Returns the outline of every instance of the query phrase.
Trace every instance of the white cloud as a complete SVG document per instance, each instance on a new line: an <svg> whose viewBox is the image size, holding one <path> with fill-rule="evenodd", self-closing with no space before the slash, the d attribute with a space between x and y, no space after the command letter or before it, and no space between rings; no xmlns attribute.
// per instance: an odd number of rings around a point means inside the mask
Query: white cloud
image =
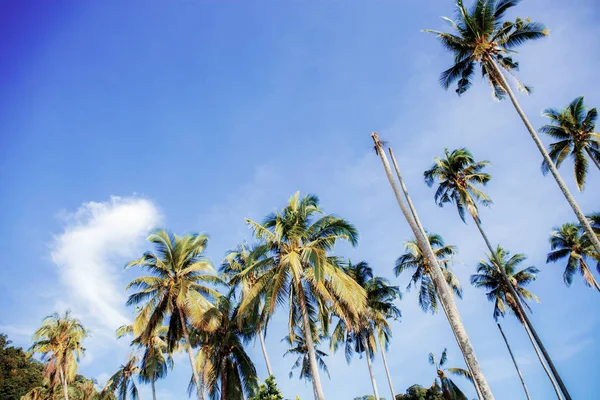
<svg viewBox="0 0 600 400"><path fill-rule="evenodd" d="M66 288L66 296L61 296L61 302L65 303L79 315L88 317L94 324L112 331L129 320L122 313L125 297L123 287L119 282L119 276L126 261L139 255L139 247L148 231L160 222L160 216L157 208L151 201L139 198L128 198L112 197L108 202L90 202L82 204L76 212L64 214L65 226L64 232L56 236L52 248L51 259L58 268L60 278Z"/></svg>

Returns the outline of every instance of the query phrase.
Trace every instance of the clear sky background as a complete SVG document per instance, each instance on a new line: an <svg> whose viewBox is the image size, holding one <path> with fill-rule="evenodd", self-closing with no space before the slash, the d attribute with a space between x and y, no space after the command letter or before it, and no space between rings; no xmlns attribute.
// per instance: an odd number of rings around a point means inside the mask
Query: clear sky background
<svg viewBox="0 0 600 400"><path fill-rule="evenodd" d="M411 234L396 205L369 136L375 130L393 146L424 225L460 249L453 268L464 285L464 299L457 304L496 399L525 398L483 292L470 287L468 280L485 248L474 225L462 223L453 207L437 208L421 174L445 148L469 147L477 159L490 159L493 178L487 189L495 204L481 213L490 240L529 257L524 266L535 265L542 271L530 289L541 298L531 318L575 399L592 399L600 392L599 295L576 278L572 289L562 283L563 264L544 264L551 227L575 219L553 180L540 174L540 156L509 102L494 102L488 85L477 78L473 89L461 98L437 85L438 74L450 65L451 58L424 28L447 29L440 16L453 14L453 1L274 1L270 2L166 1L3 1L0 27L0 252L4 258L0 286L0 330L18 345L29 347L31 335L46 315L69 308L93 331L79 372L104 382L128 356L127 342L114 340L114 329L131 318L124 288L135 272L122 273L123 264L150 248L143 241L150 228L161 226L180 234L199 230L210 235L208 254L216 266L230 247L251 236L243 217L261 220L268 212L281 208L295 191L318 194L325 210L345 217L356 225L362 237L356 250L341 245L336 252L355 261L366 260L382 275L404 288L410 276L393 277L392 268ZM594 0L527 0L509 17L529 16L548 25L551 37L521 48L519 77L535 88L531 97L518 97L536 128L545 122L540 113L545 107L562 107L582 93L590 106L600 106L599 4ZM436 376L426 357L448 346L450 366L465 366L444 315L425 314L418 308L415 291L401 300L402 322L393 324L394 336L388 358L397 394L416 382L428 387ZM331 380L323 377L327 398L345 400L372 392L365 360L356 358L347 366L341 352L328 358ZM551 399L554 393L520 324L510 315L502 322L534 399ZM270 326L266 342L277 379L286 397L312 398L312 387L287 375L295 359L284 357L285 314L280 312ZM185 399L190 367L182 354L167 379L158 383L159 399ZM600 172L591 168L585 193L576 193L569 161L560 170L586 213L600 208ZM375 369L381 394L390 399L381 360L376 356ZM267 376L259 346L249 347L262 380ZM457 381L472 399L476 395L469 383L457 377ZM149 398L148 386L140 394Z"/></svg>

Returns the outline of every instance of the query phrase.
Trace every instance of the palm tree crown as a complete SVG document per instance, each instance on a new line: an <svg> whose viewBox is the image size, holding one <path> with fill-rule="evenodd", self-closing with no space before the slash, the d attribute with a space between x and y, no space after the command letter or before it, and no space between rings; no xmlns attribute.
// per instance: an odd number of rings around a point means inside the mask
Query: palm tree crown
<svg viewBox="0 0 600 400"><path fill-rule="evenodd" d="M438 308L438 300L434 284L431 275L431 267L414 239L405 243L405 247L406 253L401 256L397 259L394 271L395 275L399 277L402 272L409 270L415 270L407 287L407 291L409 290L420 281L418 302L420 306L425 312L430 311L434 314ZM462 298L462 290L459 280L452 272L450 268L450 263L451 259L456 253L456 246L445 245L441 236L436 234L428 234L428 240L432 248L447 283L457 297Z"/></svg>
<svg viewBox="0 0 600 400"><path fill-rule="evenodd" d="M567 257L567 264L563 276L564 281L567 286L571 286L574 274L578 271L584 278L586 285L594 287L600 291L600 286L595 279L587 263L594 260L597 262L597 268L600 273L600 258L594 249L589 239L582 231L581 227L572 223L567 223L551 231L550 238L551 251L547 256L547 262L556 262Z"/></svg>
<svg viewBox="0 0 600 400"><path fill-rule="evenodd" d="M586 176L588 171L587 154L600 170L600 134L594 132L596 119L598 114L595 107L586 113L582 95L573 100L565 109L559 110L550 108L545 110L542 115L550 118L551 123L540 128L540 132L544 133L560 141L550 144L549 156L558 168L569 154L574 161L574 175L577 186L580 191L584 189ZM542 171L545 175L549 170L548 162L543 161L542 166Z"/></svg>
<svg viewBox="0 0 600 400"><path fill-rule="evenodd" d="M59 384L63 385L63 389L66 398L67 384L75 378L77 369L77 362L83 354L84 350L82 343L85 338L89 336L89 331L83 326L79 320L72 317L70 311L66 311L63 316L56 313L46 317L43 321L42 325L34 334L33 339L33 343L29 350L32 353L41 353L43 360L47 362L44 371L44 375L48 379L51 388L56 388Z"/></svg>
<svg viewBox="0 0 600 400"><path fill-rule="evenodd" d="M476 64L480 65L481 71L492 87L494 95L500 99L506 95L506 91L503 87L502 78L498 75L494 66L497 65L514 77L513 71L517 71L519 66L517 62L512 59L516 48L528 41L542 38L548 35L549 31L540 23L518 18L513 22L503 20L506 12L511 8L519 4L521 0L476 0L470 10L465 7L462 0L456 0L457 11L455 20L442 16L456 32L452 34L433 30L424 30L436 35L444 47L454 55L454 65L442 73L440 77L440 84L447 90L455 81L457 85L456 93L460 95L467 91L472 85ZM524 85L515 78L516 86L524 92L530 92L530 88Z"/></svg>
<svg viewBox="0 0 600 400"><path fill-rule="evenodd" d="M288 335L282 340L290 346L283 355L293 355L297 356L289 374L289 378L293 378L293 371L299 368L299 373L298 378L310 382L312 378L310 370L310 364L308 354L308 350L304 336L303 330L298 327L295 327L295 335L293 339ZM316 347L315 352L319 368L330 377L329 371L325 361L328 354L317 347L327 336L318 334L316 324L311 324L311 330Z"/></svg>
<svg viewBox="0 0 600 400"><path fill-rule="evenodd" d="M470 372L461 368L444 368L447 361L447 349L444 349L439 361L436 362L434 353L429 353L429 363L436 368L436 377L434 381L433 386L441 387L443 395L445 400L468 400L466 396L451 379L447 376L446 372L449 372L454 375L461 376L472 382L472 378Z"/></svg>
<svg viewBox="0 0 600 400"><path fill-rule="evenodd" d="M528 309L530 309L526 300L532 300L538 301L538 297L528 291L524 287L534 281L539 270L533 266L518 271L518 266L527 258L522 254L516 254L511 257L509 252L498 245L495 252L495 256L489 255L487 260L483 260L478 263L477 274L472 275L470 280L475 287L482 288L488 291L486 295L489 301L494 301L494 310L493 314L496 322L499 316L504 317L507 307L513 312L522 323L524 318L520 314L517 304L513 298L508 286L507 281L512 285L519 298L521 304ZM499 267L504 270L508 280L500 272ZM496 260L501 261L499 266Z"/></svg>
<svg viewBox="0 0 600 400"><path fill-rule="evenodd" d="M132 353L125 364L120 366L119 368L108 381L103 389L103 393L115 393L117 400L127 400L129 393L129 398L133 400L138 400L138 390L134 378L141 372L138 364L140 360L138 356Z"/></svg>
<svg viewBox="0 0 600 400"><path fill-rule="evenodd" d="M485 185L491 180L491 175L481 171L489 164L489 161L482 161L476 162L471 152L465 148L462 148L451 151L445 148L445 158L435 158L434 163L430 169L424 172L425 183L430 187L438 180L439 184L434 197L436 203L441 207L446 203L454 203L463 222L465 221L465 208L473 217L478 219L478 214L477 201L486 206L492 203L491 199L474 185L480 184Z"/></svg>

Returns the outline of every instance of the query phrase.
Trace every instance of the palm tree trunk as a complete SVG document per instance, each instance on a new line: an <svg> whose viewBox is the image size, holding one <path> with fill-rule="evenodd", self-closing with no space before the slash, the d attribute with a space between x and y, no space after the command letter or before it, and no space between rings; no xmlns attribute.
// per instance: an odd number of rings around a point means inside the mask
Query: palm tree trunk
<svg viewBox="0 0 600 400"><path fill-rule="evenodd" d="M153 400L156 400L156 391L155 384L156 380L154 376L153 376L151 381L151 385L152 393Z"/></svg>
<svg viewBox="0 0 600 400"><path fill-rule="evenodd" d="M190 342L189 335L186 323L182 313L179 312L180 319L185 340L186 340L186 347L188 354L190 362L195 383L196 383L197 394L198 400L203 400L203 390L198 371L195 364L193 352Z"/></svg>
<svg viewBox="0 0 600 400"><path fill-rule="evenodd" d="M391 377L388 366L384 348L380 340L380 346L384 367L386 374L391 393L391 399L393 400L396 398L395 393L393 386Z"/></svg>
<svg viewBox="0 0 600 400"><path fill-rule="evenodd" d="M590 285L594 287L599 291L600 291L600 287L597 281L596 281L587 264L582 258L580 261L582 270L583 272L584 278Z"/></svg>
<svg viewBox="0 0 600 400"><path fill-rule="evenodd" d="M497 323L498 328L504 340L512 360L519 377L523 387L527 400L531 400L529 393L522 374L517 363L510 346L504 333L499 323Z"/></svg>
<svg viewBox="0 0 600 400"><path fill-rule="evenodd" d="M469 370L473 377L475 387L481 400L489 400L494 399L493 395L485 378L482 372L475 353L462 321L452 294L447 285L434 253L426 237L404 203L398 186L394 178L388 161L377 133L374 132L372 135L377 153L380 157L388 180L392 188L399 206L417 241L418 245L428 262L432 267L431 276L435 286L436 292L448 319Z"/></svg>
<svg viewBox="0 0 600 400"><path fill-rule="evenodd" d="M227 389L228 381L227 366L227 362L223 362L221 381L221 388L220 399L223 400L227 400Z"/></svg>
<svg viewBox="0 0 600 400"><path fill-rule="evenodd" d="M515 303L517 314L526 326L528 334L532 334L538 347L542 352L547 363L551 370L554 377L559 384L564 395L567 400L571 400L570 396L559 375L552 362L552 361L543 344L521 303L520 299L512 283L506 274L505 270L501 267L501 263L492 247L490 242L481 225L479 218L473 215L472 216L490 252L491 256L495 262L498 269L502 276L505 280L510 293ZM554 386L554 380L551 376L551 380ZM546 368L545 364L542 362L545 370ZM539 350L536 346L536 352Z"/></svg>
<svg viewBox="0 0 600 400"><path fill-rule="evenodd" d="M62 366L60 366L59 371L61 382L62 388L63 390L64 400L68 400L69 399L68 394L68 386L66 378L64 371L64 367Z"/></svg>
<svg viewBox="0 0 600 400"><path fill-rule="evenodd" d="M374 395L375 399L373 400L379 400L380 398L376 381L373 370L372 364L371 355L369 351L368 344L364 336L364 335L361 334L361 340L362 338L363 345L365 348L366 358L373 390Z"/></svg>
<svg viewBox="0 0 600 400"><path fill-rule="evenodd" d="M588 155L592 160L598 169L600 170L600 162L597 160L596 159L590 151L589 148L585 147L587 148L585 149Z"/></svg>
<svg viewBox="0 0 600 400"><path fill-rule="evenodd" d="M273 375L265 344L264 339L264 334L261 329L258 333L258 334L262 350L265 360L266 366L269 376L273 376Z"/></svg>
<svg viewBox="0 0 600 400"><path fill-rule="evenodd" d="M494 70L494 73L500 81L503 87L507 93L513 105L526 127L530 135L538 148L563 194L577 217L582 226L590 238L594 247L599 254L600 252L600 239L595 235L589 222L581 210L578 204L572 196L565 183L560 175L556 166L550 157L539 137L520 106L513 92L504 75L498 67L495 61L491 60L488 64L491 64ZM567 398L571 398L566 394L566 387L563 392ZM562 382L559 380L562 389Z"/></svg>
<svg viewBox="0 0 600 400"><path fill-rule="evenodd" d="M556 393L558 400L562 400L561 392L551 372L546 365L538 347L537 347L531 331L529 330L527 325L523 322L523 326L530 340L538 358L544 370L548 376Z"/></svg>
<svg viewBox="0 0 600 400"><path fill-rule="evenodd" d="M303 322L303 328L309 361L313 387L315 394L317 400L325 400L325 398L321 384L320 379L313 340L310 328L310 321L306 306L306 300L304 296L304 291L301 282L297 282L297 291Z"/></svg>

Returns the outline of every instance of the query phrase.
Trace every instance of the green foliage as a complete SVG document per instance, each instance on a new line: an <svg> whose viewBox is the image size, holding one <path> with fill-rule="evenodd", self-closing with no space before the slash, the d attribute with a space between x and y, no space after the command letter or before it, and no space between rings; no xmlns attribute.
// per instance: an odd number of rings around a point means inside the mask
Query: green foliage
<svg viewBox="0 0 600 400"><path fill-rule="evenodd" d="M412 386L408 388L405 394L400 394L396 395L396 400L444 400L442 392L440 387L436 383L429 388L425 388L417 384Z"/></svg>
<svg viewBox="0 0 600 400"><path fill-rule="evenodd" d="M273 376L269 376L265 381L265 384L260 385L256 396L249 398L249 400L283 400L284 398L277 386L277 385Z"/></svg>
<svg viewBox="0 0 600 400"><path fill-rule="evenodd" d="M0 399L7 400L16 400L34 388L42 385L43 377L42 373L43 369L43 364L27 355L21 348L10 346L11 342L5 334L0 334Z"/></svg>
<svg viewBox="0 0 600 400"><path fill-rule="evenodd" d="M374 396L372 395L364 395L366 396L356 397L355 396L354 400L376 400ZM381 397L379 397L379 400L385 400L385 398Z"/></svg>

